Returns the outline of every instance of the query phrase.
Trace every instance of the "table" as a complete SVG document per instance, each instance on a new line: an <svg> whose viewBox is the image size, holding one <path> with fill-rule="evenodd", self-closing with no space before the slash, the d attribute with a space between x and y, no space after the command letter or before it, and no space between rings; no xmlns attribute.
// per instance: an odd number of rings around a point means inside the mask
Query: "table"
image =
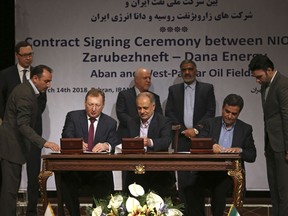
<svg viewBox="0 0 288 216"><path fill-rule="evenodd" d="M42 158L43 159L42 170L39 175L41 198L44 210L45 210L48 204L47 193L46 189L47 180L54 172L57 192L58 204L58 215L64 215L62 195L59 191L61 191L61 172L66 171L133 171L137 174L143 174L147 171L227 171L229 176L233 177L234 181L233 203L238 209L243 207L243 195L245 174L241 164L241 158L239 154L199 154L158 152L159 153L131 154L89 154L68 155L56 153L52 153L48 155L43 155Z"/></svg>

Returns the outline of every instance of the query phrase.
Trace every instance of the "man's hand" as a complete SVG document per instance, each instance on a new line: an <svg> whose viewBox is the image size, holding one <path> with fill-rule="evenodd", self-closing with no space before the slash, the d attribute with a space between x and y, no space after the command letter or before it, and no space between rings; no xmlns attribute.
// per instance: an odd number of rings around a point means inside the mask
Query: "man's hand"
<svg viewBox="0 0 288 216"><path fill-rule="evenodd" d="M98 143L93 147L92 152L99 152L108 151L109 149L109 145L106 143Z"/></svg>
<svg viewBox="0 0 288 216"><path fill-rule="evenodd" d="M152 146L151 142L149 138L146 137L142 139L144 139L144 146L151 147Z"/></svg>
<svg viewBox="0 0 288 216"><path fill-rule="evenodd" d="M53 151L60 151L60 149L59 145L55 144L57 143L47 141L44 145L45 148L48 148L52 150Z"/></svg>
<svg viewBox="0 0 288 216"><path fill-rule="evenodd" d="M222 150L223 152L223 147L222 147L218 144L214 144L213 147L213 152L217 154L221 152Z"/></svg>
<svg viewBox="0 0 288 216"><path fill-rule="evenodd" d="M181 133L186 136L186 137L190 139L191 138L195 137L196 136L194 128L189 128L187 129L182 131Z"/></svg>
<svg viewBox="0 0 288 216"><path fill-rule="evenodd" d="M286 150L285 156L285 160L288 161L288 152Z"/></svg>
<svg viewBox="0 0 288 216"><path fill-rule="evenodd" d="M215 153L219 153L223 152L228 153L241 153L241 148L235 147L229 148L225 148L221 146L218 144L214 144L213 147L213 152Z"/></svg>
<svg viewBox="0 0 288 216"><path fill-rule="evenodd" d="M88 144L83 141L82 144L83 151L87 151L88 149Z"/></svg>
<svg viewBox="0 0 288 216"><path fill-rule="evenodd" d="M224 149L224 152L229 153L241 153L241 148L237 147L231 147L233 148L228 148Z"/></svg>

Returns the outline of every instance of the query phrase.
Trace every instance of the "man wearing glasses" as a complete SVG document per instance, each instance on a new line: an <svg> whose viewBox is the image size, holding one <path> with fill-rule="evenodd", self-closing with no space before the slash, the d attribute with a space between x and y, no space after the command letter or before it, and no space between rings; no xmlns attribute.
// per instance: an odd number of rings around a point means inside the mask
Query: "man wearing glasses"
<svg viewBox="0 0 288 216"><path fill-rule="evenodd" d="M15 45L15 56L17 60L17 64L0 71L0 125L3 120L6 104L8 100L9 96L12 91L17 85L22 83L30 79L30 72L33 68L31 65L33 61L33 49L31 44L25 41L21 41ZM33 215L37 215L38 191L39 191L38 179L38 175L40 170L41 154L41 150L35 146L31 146L30 154L26 165L28 182L27 190L28 194L28 198L27 215L31 216ZM36 124L36 131L38 135L42 136L42 118L41 114L44 112L46 105L47 100L46 93L41 93L38 98L38 101L40 109L37 119ZM1 183L1 177L0 179L0 185Z"/></svg>

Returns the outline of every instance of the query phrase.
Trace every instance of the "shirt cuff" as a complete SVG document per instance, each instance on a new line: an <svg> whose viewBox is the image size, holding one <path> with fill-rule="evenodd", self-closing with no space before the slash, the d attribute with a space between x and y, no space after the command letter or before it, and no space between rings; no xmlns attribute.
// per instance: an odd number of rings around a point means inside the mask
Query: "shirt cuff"
<svg viewBox="0 0 288 216"><path fill-rule="evenodd" d="M153 140L152 139L148 139L150 140L150 146L148 147L153 147L154 145Z"/></svg>
<svg viewBox="0 0 288 216"><path fill-rule="evenodd" d="M108 145L108 150L105 150L110 153L111 151L111 145L107 142L104 143Z"/></svg>

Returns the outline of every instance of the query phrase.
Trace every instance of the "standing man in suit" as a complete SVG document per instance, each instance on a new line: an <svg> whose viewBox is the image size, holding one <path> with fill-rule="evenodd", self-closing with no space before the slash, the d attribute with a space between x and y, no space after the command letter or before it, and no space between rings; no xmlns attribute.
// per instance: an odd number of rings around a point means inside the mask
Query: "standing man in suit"
<svg viewBox="0 0 288 216"><path fill-rule="evenodd" d="M62 138L83 138L83 150L95 152L109 152L113 151L118 142L116 130L117 126L117 121L102 112L105 102L105 93L98 89L93 88L86 93L85 102L85 110L72 111L67 114L64 127L62 133ZM114 185L112 171L108 171L90 172L84 172L68 172L62 175L63 191L63 196L65 204L71 216L80 216L80 210L78 189L83 185L87 185L91 187L94 198L104 198L114 191ZM92 125L94 131L91 138L90 136L90 132Z"/></svg>
<svg viewBox="0 0 288 216"><path fill-rule="evenodd" d="M7 216L16 215L17 196L21 180L22 165L27 161L30 154L30 150L33 144L40 149L44 147L49 148L54 151L59 151L59 146L52 142L47 141L36 132L38 118L40 108L37 99L40 93L43 93L50 87L52 79L52 69L44 65L40 65L31 70L30 79L14 88L7 102L6 109L2 125L0 127L0 154L2 173L3 171L0 199L0 216Z"/></svg>
<svg viewBox="0 0 288 216"><path fill-rule="evenodd" d="M224 99L222 109L222 116L217 117L204 120L202 129L200 129L198 137L204 137L211 138L217 143L213 145L213 152L217 154L222 152L233 153L240 153L242 160L242 166L244 169L244 161L249 162L254 162L256 158L256 150L252 133L252 127L244 122L238 119L240 113L244 105L244 102L241 96L234 94L230 94ZM228 175L226 171L221 172L203 171L190 173L193 180L193 183L184 188L185 200L185 208L188 216L189 215L205 216L205 189L209 189L211 193L211 207L213 216L223 216L226 203L226 199L227 193L233 191L233 179Z"/></svg>
<svg viewBox="0 0 288 216"><path fill-rule="evenodd" d="M15 45L15 55L18 63L1 71L0 74L0 121L3 119L6 105L10 94L15 87L29 79L31 70L33 69L32 64L34 52L31 44L25 41L21 41ZM29 156L26 163L26 167L28 182L27 188L28 196L28 203L26 215L29 216L33 216L37 215L37 205L39 196L39 192L38 176L40 171L41 161L41 149L34 145L31 146ZM37 101L40 107L36 123L35 131L36 131L38 135L42 136L42 114L45 110L47 99L46 92L40 93L41 94L37 97Z"/></svg>
<svg viewBox="0 0 288 216"><path fill-rule="evenodd" d="M128 125L128 129L129 137L143 137L144 141L144 146L147 152L153 152L165 151L167 152L171 142L171 133L172 127L171 123L169 119L160 114L155 112L155 99L153 94L149 92L143 92L137 95L136 102L138 113L138 117L133 119L129 120ZM173 189L176 189L175 182L175 177L174 172L162 171L156 172L147 172L142 175L138 175L133 172L128 172L125 185L126 185L125 189L127 189L129 185L135 182L143 187L145 191L152 190L156 191L160 196L165 197L171 197L175 196Z"/></svg>
<svg viewBox="0 0 288 216"><path fill-rule="evenodd" d="M200 82L196 79L197 74L197 70L196 63L191 60L183 60L180 65L181 73L184 83L176 84L169 87L168 97L166 106L165 115L170 118L173 124L177 124L181 125L179 136L178 151L190 151L190 147L191 143L190 137L194 137L198 134L201 127L197 124L205 119L210 118L215 116L215 98L213 85L211 84ZM184 203L184 197L182 189L189 181L189 172L183 171L178 171L178 185L180 198Z"/></svg>
<svg viewBox="0 0 288 216"><path fill-rule="evenodd" d="M136 103L136 96L140 93L149 91L149 89L151 85L151 73L148 69L142 68L138 68L135 73L134 76L134 81L135 85L132 88L119 92L117 99L116 106L116 111L117 117L119 121L118 131L118 135L120 139L128 136L128 127L127 122L132 119L139 116L138 115ZM154 95L156 107L155 108L155 112L162 114L162 110L159 97L157 94L150 92Z"/></svg>
<svg viewBox="0 0 288 216"><path fill-rule="evenodd" d="M272 61L267 56L259 54L252 59L249 65L252 75L261 86L261 90L262 104L264 116L265 151L268 181L271 195L273 211L273 216L284 216L288 215L288 139L288 79L275 69Z"/></svg>

